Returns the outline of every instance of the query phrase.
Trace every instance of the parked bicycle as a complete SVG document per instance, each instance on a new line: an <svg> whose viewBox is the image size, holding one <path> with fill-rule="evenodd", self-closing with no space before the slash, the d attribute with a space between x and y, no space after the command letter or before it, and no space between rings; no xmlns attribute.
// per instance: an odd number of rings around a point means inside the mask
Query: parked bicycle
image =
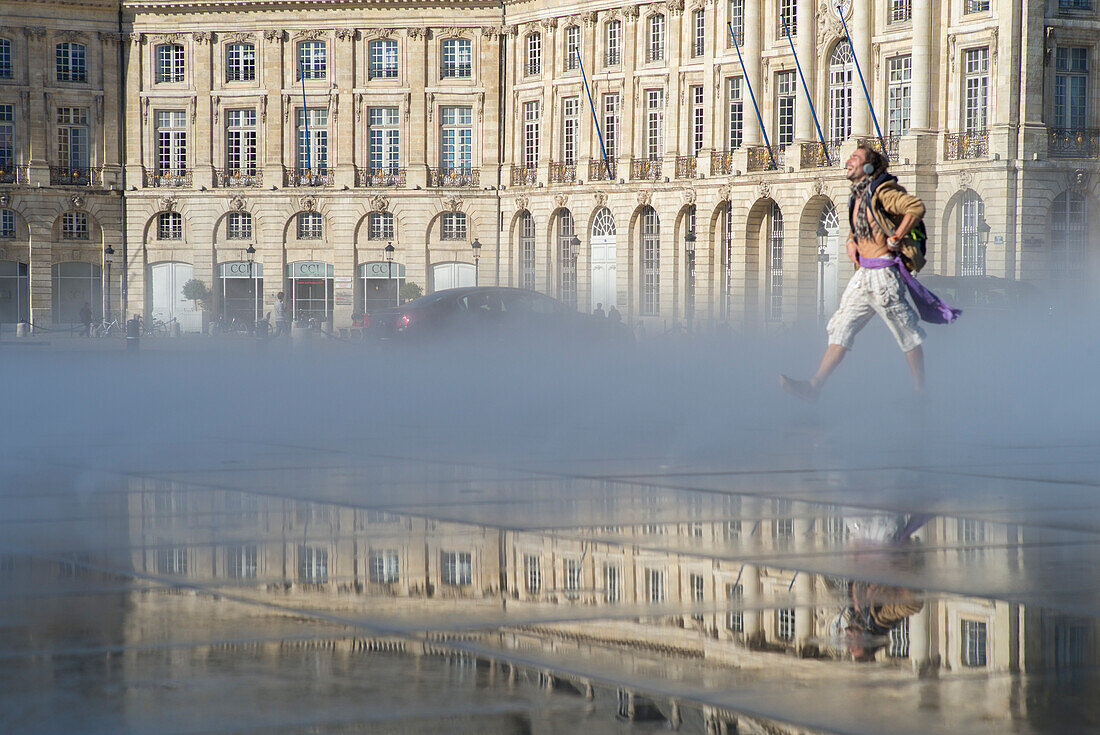
<svg viewBox="0 0 1100 735"><path fill-rule="evenodd" d="M117 336L121 334L124 329L117 319L107 322L105 321L93 327L93 332L95 337Z"/></svg>

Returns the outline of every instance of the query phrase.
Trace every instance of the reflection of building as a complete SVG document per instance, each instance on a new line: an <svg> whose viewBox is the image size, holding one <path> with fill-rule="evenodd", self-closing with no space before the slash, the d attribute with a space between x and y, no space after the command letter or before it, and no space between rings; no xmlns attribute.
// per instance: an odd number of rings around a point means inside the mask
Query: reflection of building
<svg viewBox="0 0 1100 735"><path fill-rule="evenodd" d="M1005 4L971 1L951 3L939 20L927 3L893 2L870 13L845 11L855 56L835 12L788 1L589 3L578 13L540 2L468 3L460 8L427 7L411 1L387 8L344 7L164 5L140 2L61 5L54 18L16 17L0 34L0 305L0 319L67 322L74 299L95 298L104 244L126 253L126 289L112 292L130 310L194 320L178 287L193 276L211 285L218 308L228 304L225 267L245 262L251 245L266 275L251 286L269 305L278 290L289 290L296 311L345 324L382 290L370 274L391 242L409 280L432 290L476 281L535 288L587 308L615 303L631 320L716 319L786 321L831 308L847 269L838 245L847 190L839 165L859 140L875 137L855 61L864 75L895 171L930 204L931 269L938 274L1084 282L1096 270L1085 243L1096 210L1094 173L1100 150L1089 93L1095 10L1080 2ZM53 268L66 262L92 265L86 284L53 282ZM822 145L793 63L796 48L821 122ZM774 150L768 152L750 100L751 87ZM729 28L743 43L741 67ZM125 226L119 195L125 182Z"/></svg>

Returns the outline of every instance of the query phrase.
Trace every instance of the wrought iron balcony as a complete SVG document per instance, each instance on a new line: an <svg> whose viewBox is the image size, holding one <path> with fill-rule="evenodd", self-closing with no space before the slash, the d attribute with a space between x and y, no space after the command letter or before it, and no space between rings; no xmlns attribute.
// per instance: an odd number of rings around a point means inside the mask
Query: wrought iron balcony
<svg viewBox="0 0 1100 735"><path fill-rule="evenodd" d="M284 187L327 187L332 185L332 171L326 167L306 168L284 167Z"/></svg>
<svg viewBox="0 0 1100 735"><path fill-rule="evenodd" d="M406 169L402 168L356 168L356 187L403 187L406 183Z"/></svg>
<svg viewBox="0 0 1100 735"><path fill-rule="evenodd" d="M541 62L527 62L525 66L525 76L536 76L541 74Z"/></svg>
<svg viewBox="0 0 1100 735"><path fill-rule="evenodd" d="M383 65L369 65L368 74L369 79L394 79L398 77L398 66L395 64L387 64Z"/></svg>
<svg viewBox="0 0 1100 735"><path fill-rule="evenodd" d="M17 166L13 164L0 165L0 184L12 184L19 183L24 184L28 182L27 170L27 166Z"/></svg>
<svg viewBox="0 0 1100 735"><path fill-rule="evenodd" d="M747 148L748 159L747 164L747 170L751 172L782 169L785 161L784 150L773 147L770 155L768 146L752 146ZM772 158L774 155L774 163Z"/></svg>
<svg viewBox="0 0 1100 735"><path fill-rule="evenodd" d="M1048 134L1048 153L1049 157L1068 158L1100 158L1100 130L1094 129L1066 129L1050 128Z"/></svg>
<svg viewBox="0 0 1100 735"><path fill-rule="evenodd" d="M896 162L899 157L901 135L890 135L881 140L877 137L863 138L859 139L859 144L868 146L880 153L885 153L891 163ZM882 146L885 142L885 148Z"/></svg>
<svg viewBox="0 0 1100 735"><path fill-rule="evenodd" d="M191 169L159 170L143 169L144 180L143 187L172 188L181 188L193 186L192 173Z"/></svg>
<svg viewBox="0 0 1100 735"><path fill-rule="evenodd" d="M537 167L533 166L517 165L511 165L510 186L532 186L537 184Z"/></svg>
<svg viewBox="0 0 1100 735"><path fill-rule="evenodd" d="M695 178L697 170L697 156L678 156L676 159L675 178L680 179L684 179Z"/></svg>
<svg viewBox="0 0 1100 735"><path fill-rule="evenodd" d="M733 151L723 150L725 151L713 151L711 155L711 171L712 175L727 175L731 174L733 170L732 166L733 158L732 160Z"/></svg>
<svg viewBox="0 0 1100 735"><path fill-rule="evenodd" d="M600 181L607 181L615 179L616 168L614 160L610 161L610 176L607 162L601 159L590 160L588 180L591 182Z"/></svg>
<svg viewBox="0 0 1100 735"><path fill-rule="evenodd" d="M549 168L549 181L551 184L574 183L577 181L577 167L575 162L571 163L559 162L551 162Z"/></svg>
<svg viewBox="0 0 1100 735"><path fill-rule="evenodd" d="M809 143L801 145L801 167L824 167L840 165L840 149L841 141L834 141L829 144L828 150L820 143Z"/></svg>
<svg viewBox="0 0 1100 735"><path fill-rule="evenodd" d="M654 157L652 158L636 158L632 159L631 170L631 179L636 180L659 180L662 175L662 157Z"/></svg>
<svg viewBox="0 0 1100 735"><path fill-rule="evenodd" d="M616 50L606 52L605 61L605 66L612 67L621 65L621 53L617 50Z"/></svg>
<svg viewBox="0 0 1100 735"><path fill-rule="evenodd" d="M221 188L237 188L258 187L262 185L262 172L255 168L231 168L229 169L215 169L215 186Z"/></svg>
<svg viewBox="0 0 1100 735"><path fill-rule="evenodd" d="M954 160L964 160L984 158L988 156L988 132L984 131L967 133L947 134L945 140L945 150L944 159L949 161Z"/></svg>
<svg viewBox="0 0 1100 735"><path fill-rule="evenodd" d="M50 166L50 184L55 185L88 186L101 184L102 169L90 167L60 167Z"/></svg>
<svg viewBox="0 0 1100 735"><path fill-rule="evenodd" d="M479 185L480 176L478 168L434 168L429 170L429 186L436 187L474 187Z"/></svg>
<svg viewBox="0 0 1100 735"><path fill-rule="evenodd" d="M472 64L468 63L446 63L441 66L441 77L446 78L467 78L472 76Z"/></svg>

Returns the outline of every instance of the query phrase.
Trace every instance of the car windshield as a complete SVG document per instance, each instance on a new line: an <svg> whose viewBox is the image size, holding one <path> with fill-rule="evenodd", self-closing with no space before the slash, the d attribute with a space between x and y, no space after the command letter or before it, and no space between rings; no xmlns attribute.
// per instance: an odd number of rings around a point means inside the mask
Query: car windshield
<svg viewBox="0 0 1100 735"><path fill-rule="evenodd" d="M458 297L457 301L459 308L464 311L471 312L499 312L503 311L503 307L499 295L491 292L475 292Z"/></svg>

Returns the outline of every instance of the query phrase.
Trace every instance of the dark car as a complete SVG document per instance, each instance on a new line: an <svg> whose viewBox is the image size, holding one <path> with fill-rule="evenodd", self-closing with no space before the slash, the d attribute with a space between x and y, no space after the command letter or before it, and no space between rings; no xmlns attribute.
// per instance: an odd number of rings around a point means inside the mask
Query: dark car
<svg viewBox="0 0 1100 735"><path fill-rule="evenodd" d="M449 337L498 340L527 337L535 338L556 337L567 339L603 338L612 334L614 326L605 319L584 314L551 297L529 290L500 287L467 287L440 291L414 300L400 306L371 311L368 334L380 339L444 338Z"/></svg>

